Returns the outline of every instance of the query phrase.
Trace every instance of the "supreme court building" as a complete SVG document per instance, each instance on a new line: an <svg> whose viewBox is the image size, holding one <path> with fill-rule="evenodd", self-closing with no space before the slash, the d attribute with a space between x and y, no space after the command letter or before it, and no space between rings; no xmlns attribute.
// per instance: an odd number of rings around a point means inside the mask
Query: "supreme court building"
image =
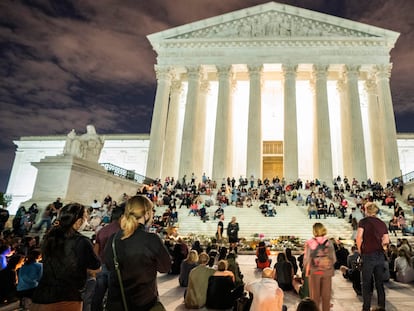
<svg viewBox="0 0 414 311"><path fill-rule="evenodd" d="M148 38L157 54L156 74L157 88L150 137L146 175L152 177L181 176L194 174L200 178L203 173L218 181L227 176L267 177L284 176L288 180L318 178L326 182L338 175L384 182L401 174L398 154L395 122L389 82L391 70L390 53L399 35L395 32L348 20L274 2L264 4L195 22L149 35Z"/></svg>

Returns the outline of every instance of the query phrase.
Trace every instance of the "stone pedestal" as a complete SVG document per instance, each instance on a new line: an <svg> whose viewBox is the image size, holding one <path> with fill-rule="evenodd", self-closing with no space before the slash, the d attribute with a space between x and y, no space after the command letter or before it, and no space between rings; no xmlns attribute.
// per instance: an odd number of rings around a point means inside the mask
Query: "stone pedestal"
<svg viewBox="0 0 414 311"><path fill-rule="evenodd" d="M38 170L38 172L32 198L29 202L46 202L50 203L55 201L57 197L61 197L63 203L77 202L86 205L90 205L94 199L102 200L107 194L111 194L116 201L124 193L131 195L135 194L139 186L136 182L115 176L109 173L98 163L79 158L71 155L59 155L44 158L38 162L32 163ZM29 203L25 202L26 206Z"/></svg>

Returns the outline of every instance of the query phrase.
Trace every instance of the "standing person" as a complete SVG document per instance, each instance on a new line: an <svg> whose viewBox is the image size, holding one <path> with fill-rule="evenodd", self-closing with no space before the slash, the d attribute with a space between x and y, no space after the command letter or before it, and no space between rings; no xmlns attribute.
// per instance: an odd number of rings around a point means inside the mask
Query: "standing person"
<svg viewBox="0 0 414 311"><path fill-rule="evenodd" d="M229 240L230 246L230 251L234 250L235 253L237 253L237 246L239 239L238 240L239 225L236 221L236 217L233 216L231 220L228 224L227 229L227 235Z"/></svg>
<svg viewBox="0 0 414 311"><path fill-rule="evenodd" d="M97 256L95 255L91 241L86 237L79 233L83 228L86 223L87 212L84 206L76 203L72 203L62 207L58 217L50 231L46 235L42 247L43 274L38 286L35 291L32 299L33 303L31 310L35 311L52 310L78 311L82 310L82 302L81 291L84 287L87 277L87 270L96 270L100 268L100 262Z"/></svg>
<svg viewBox="0 0 414 311"><path fill-rule="evenodd" d="M94 246L94 250L100 259L102 263L102 268L101 272L97 273L96 278L96 284L94 294L92 300L92 304L91 311L103 311L103 302L105 294L108 288L109 271L104 263L104 252L106 244L109 239L112 235L120 230L120 219L124 212L124 209L120 207L117 207L112 210L111 219L111 223L105 226L97 232L96 241Z"/></svg>
<svg viewBox="0 0 414 311"><path fill-rule="evenodd" d="M254 281L246 285L246 290L253 294L253 299L252 304L250 308L251 311L281 311L283 304L283 299L284 295L282 290L279 287L277 281L274 280L274 270L268 267L263 269L262 274L262 278L258 281Z"/></svg>
<svg viewBox="0 0 414 311"><path fill-rule="evenodd" d="M362 268L361 273L362 281L363 311L370 310L371 304L373 276L375 280L375 286L377 291L378 303L380 307L385 308L385 294L383 280L384 274L385 256L384 251L390 242L386 224L378 218L376 216L379 210L378 206L372 202L368 202L365 206L365 213L366 217L360 220L358 224L358 228L356 240L357 246L362 259Z"/></svg>
<svg viewBox="0 0 414 311"><path fill-rule="evenodd" d="M209 255L203 251L199 256L199 265L190 271L188 281L188 285L187 290L185 294L185 307L191 309L196 309L204 307L207 298L208 278L214 274L215 270L207 266L209 259Z"/></svg>
<svg viewBox="0 0 414 311"><path fill-rule="evenodd" d="M4 206L2 205L0 205L0 238L2 234L2 233L5 228L5 226L9 218L9 213L7 209L2 207Z"/></svg>
<svg viewBox="0 0 414 311"><path fill-rule="evenodd" d="M223 224L224 219L224 215L221 215L217 226L216 237L218 243L220 243L222 242L222 238L224 227L224 222Z"/></svg>
<svg viewBox="0 0 414 311"><path fill-rule="evenodd" d="M127 202L125 209L124 215L121 220L121 230L112 237L107 243L105 250L105 263L110 273L107 305L107 309L113 311L124 310L122 299L122 295L114 262L113 242L119 264L121 277L126 298L126 302L129 310L166 310L159 301L157 286L157 272L166 273L170 270L171 264L171 258L166 248L158 235L147 231L153 220L153 204L147 197L138 195L130 198Z"/></svg>
<svg viewBox="0 0 414 311"><path fill-rule="evenodd" d="M41 218L41 220L37 226L35 227L35 231L40 231L44 223L45 225L46 223L46 230L49 231L51 227L52 221L52 216L55 215L56 211L54 204L49 204L43 212Z"/></svg>
<svg viewBox="0 0 414 311"><path fill-rule="evenodd" d="M327 230L323 224L318 222L313 225L313 232L314 238L308 240L305 244L305 248L304 263L306 274L309 280L309 284L310 298L315 301L318 307L322 302L322 311L330 311L330 304L332 285L332 278L334 274L334 264L336 260L335 252L333 244L326 238Z"/></svg>

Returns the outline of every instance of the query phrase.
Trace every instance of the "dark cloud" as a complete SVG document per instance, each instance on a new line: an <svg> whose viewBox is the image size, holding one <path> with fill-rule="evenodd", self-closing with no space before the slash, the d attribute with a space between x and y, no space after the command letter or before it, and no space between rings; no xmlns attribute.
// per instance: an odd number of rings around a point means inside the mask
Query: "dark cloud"
<svg viewBox="0 0 414 311"><path fill-rule="evenodd" d="M91 123L95 125L99 133L149 133L155 90L155 77L153 68L156 56L145 36L149 34L195 21L266 2L258 0L205 0L201 1L187 0L168 1L164 0L139 1L133 0L60 0L1 0L0 8L0 192L5 190L15 148L12 141L22 136L57 134L64 134L74 127L80 132L84 131L85 125ZM414 125L407 116L414 116L414 92L410 84L414 75L414 1L398 0L281 0L280 2L325 13L400 32L401 36L392 52L393 74L391 83L398 130L414 132Z"/></svg>

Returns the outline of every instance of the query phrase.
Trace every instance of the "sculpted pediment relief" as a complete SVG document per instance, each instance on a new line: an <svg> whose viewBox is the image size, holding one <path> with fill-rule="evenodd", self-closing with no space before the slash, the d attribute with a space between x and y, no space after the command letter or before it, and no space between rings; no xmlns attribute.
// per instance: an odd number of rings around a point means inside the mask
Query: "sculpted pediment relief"
<svg viewBox="0 0 414 311"><path fill-rule="evenodd" d="M224 38L272 38L307 37L378 37L374 35L333 24L328 22L311 19L283 12L273 11L266 12L241 18L206 27L167 38L165 39L198 39L203 38L207 39Z"/></svg>

